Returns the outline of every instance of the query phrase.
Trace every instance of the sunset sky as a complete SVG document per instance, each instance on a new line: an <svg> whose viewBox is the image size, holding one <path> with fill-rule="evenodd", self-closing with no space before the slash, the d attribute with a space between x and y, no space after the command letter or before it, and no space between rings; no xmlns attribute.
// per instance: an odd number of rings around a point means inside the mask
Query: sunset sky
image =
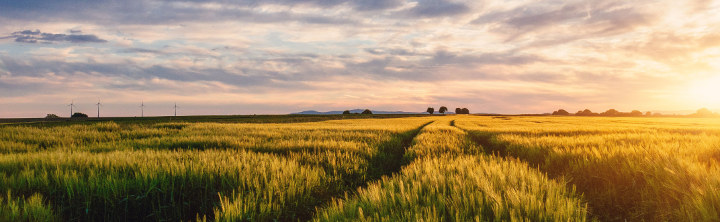
<svg viewBox="0 0 720 222"><path fill-rule="evenodd" d="M587 108L599 112L612 108L622 111L681 110L720 109L720 1L623 1L533 1L371 0L359 1L337 0L189 0L181 1L159 0L0 0L0 117L44 117L48 112L68 117L68 104L74 100L77 110L94 116L98 97L104 105L101 109L104 116L139 116L141 100L146 104L145 115L171 115L176 101L181 115L216 114L282 114L306 110L324 111L363 108L382 110L424 111L428 106L468 107L472 113L546 113L563 107L571 112Z"/></svg>

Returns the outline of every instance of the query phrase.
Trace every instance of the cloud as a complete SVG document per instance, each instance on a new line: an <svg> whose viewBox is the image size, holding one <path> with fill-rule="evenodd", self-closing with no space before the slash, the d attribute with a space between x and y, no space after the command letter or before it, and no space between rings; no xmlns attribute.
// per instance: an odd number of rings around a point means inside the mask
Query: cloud
<svg viewBox="0 0 720 222"><path fill-rule="evenodd" d="M165 0L138 0L116 1L108 0L86 1L62 0L30 0L28 1L0 1L0 16L12 19L39 21L47 22L54 21L74 21L79 22L92 21L99 24L179 24L185 22L210 21L241 21L255 23L266 23L299 22L313 24L352 24L357 22L351 19L327 15L334 11L338 12L344 7L349 7L353 10L362 11L382 10L399 6L401 1L397 0L379 1L321 0L299 0L235 1L219 0L201 1L185 0L181 1ZM315 13L317 8L329 13ZM309 13L302 12L302 8L310 8Z"/></svg>
<svg viewBox="0 0 720 222"><path fill-rule="evenodd" d="M13 32L10 36L2 37L6 39L9 38L14 38L16 42L29 43L47 43L60 42L83 43L104 43L108 41L99 38L95 35L91 35L75 34L73 33L78 33L81 31L74 32L68 35L66 34L57 34L40 32L39 30L31 31L33 30L25 30L21 31Z"/></svg>
<svg viewBox="0 0 720 222"><path fill-rule="evenodd" d="M446 0L419 0L416 6L408 10L408 14L414 17L440 17L461 15L470 12L470 7L463 3L454 2Z"/></svg>
<svg viewBox="0 0 720 222"><path fill-rule="evenodd" d="M631 54L638 58L643 58L663 64L677 73L700 73L706 71L712 72L714 68L712 66L716 59L711 56L699 56L709 49L720 49L720 34L712 33L701 35L694 34L690 35L686 35L669 32L657 33L650 38L642 41L636 41L623 46L624 53Z"/></svg>
<svg viewBox="0 0 720 222"><path fill-rule="evenodd" d="M240 21L252 23L271 23L298 22L310 24L335 24L358 25L366 18L379 16L383 17L401 15L409 19L420 18L451 17L471 13L471 7L465 2L446 0L284 0L258 0L240 1L218 0L131 0L121 1L103 0L91 1L55 0L30 0L28 1L0 1L0 17L15 19L47 22L54 21L70 21L81 22L92 21L99 24L177 24L201 21ZM414 7L405 8L409 5Z"/></svg>
<svg viewBox="0 0 720 222"><path fill-rule="evenodd" d="M547 60L539 56L533 55L523 55L510 52L500 53L489 53L477 55L463 55L442 50L438 50L431 59L424 63L427 64L441 65L458 64L464 65L479 64L489 64L512 65L520 65L538 62L545 62Z"/></svg>
<svg viewBox="0 0 720 222"><path fill-rule="evenodd" d="M448 100L476 111L484 109L489 112L538 112L561 108L556 105L578 104L577 109L619 103L631 105L650 104L651 91L665 95L680 94L681 83L694 76L716 75L720 69L717 64L720 14L714 13L720 6L719 1L695 0L689 3L666 0L549 1L391 0L125 0L28 0L0 2L0 74L0 94L4 101L31 101L44 95L65 96L102 93L133 97L145 94L158 95L159 100L183 96L183 100L201 103L206 99L238 98L253 100L253 104L310 104L307 109L342 108L370 104L398 109ZM657 109L665 109L682 103L665 97ZM287 112L297 111L293 105Z"/></svg>
<svg viewBox="0 0 720 222"><path fill-rule="evenodd" d="M575 1L562 1L545 4L526 4L508 10L486 13L481 15L470 23L478 25L493 25L492 31L505 35L508 42L527 36L536 40L530 45L549 45L572 42L579 39L590 38L598 38L610 35L615 35L627 33L640 26L647 26L658 20L656 15L663 12L652 13L644 9L654 2L631 3L624 1L599 1L595 2ZM654 6L661 9L663 6ZM538 38L538 34L544 34Z"/></svg>
<svg viewBox="0 0 720 222"><path fill-rule="evenodd" d="M5 70L15 77L29 77L36 78L61 77L70 79L80 73L84 73L92 79L100 79L109 78L116 79L118 83L103 84L102 86L108 88L144 90L164 90L145 87L142 83L158 79L190 83L195 82L216 82L235 87L240 91L257 91L268 88L281 89L302 89L305 85L297 81L314 75L289 75L268 70L249 68L243 68L239 70L229 70L213 68L186 68L170 67L163 65L154 65L146 66L128 61L115 63L70 62L32 59L26 59L20 60L7 57L0 57Z"/></svg>

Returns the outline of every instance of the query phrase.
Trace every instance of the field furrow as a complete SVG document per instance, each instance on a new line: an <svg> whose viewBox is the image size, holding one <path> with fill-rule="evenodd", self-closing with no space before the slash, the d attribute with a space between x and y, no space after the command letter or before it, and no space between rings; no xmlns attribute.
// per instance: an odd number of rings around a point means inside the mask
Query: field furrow
<svg viewBox="0 0 720 222"><path fill-rule="evenodd" d="M276 120L272 123L233 123L232 119L192 121L124 121L12 124L0 126L0 221L185 221L200 220L233 221L591 221L715 221L720 219L720 118L615 118L547 117L445 115L420 117L334 120L296 123L276 123L291 120Z"/></svg>
<svg viewBox="0 0 720 222"><path fill-rule="evenodd" d="M340 120L320 122L285 124L235 124L170 122L148 123L122 123L108 122L46 126L28 126L16 125L0 127L0 146L4 152L0 157L0 186L3 192L8 192L7 201L22 203L27 198L42 199L42 204L56 219L90 221L128 221L192 220L196 217L230 221L241 220L261 221L310 219L317 207L324 205L330 199L398 170L406 147L419 130L431 120L424 118Z"/></svg>
<svg viewBox="0 0 720 222"><path fill-rule="evenodd" d="M484 146L489 153L518 158L541 170L554 178L564 178L588 199L591 214L604 221L644 220L649 221L700 221L717 220L720 213L718 193L720 173L716 156L720 142L720 124L714 119L631 118L533 117L502 117L462 118L456 122L457 126L468 131L471 139Z"/></svg>
<svg viewBox="0 0 720 222"><path fill-rule="evenodd" d="M565 188L564 184L549 179L541 173L518 161L482 155L482 149L468 140L465 132L452 126L454 120L449 118L441 118L424 128L414 140L405 157L405 161L410 162L399 174L387 177L360 190L357 195L336 200L331 207L319 211L315 221L504 221L508 220L541 221L583 221L587 220L586 207L579 195Z"/></svg>

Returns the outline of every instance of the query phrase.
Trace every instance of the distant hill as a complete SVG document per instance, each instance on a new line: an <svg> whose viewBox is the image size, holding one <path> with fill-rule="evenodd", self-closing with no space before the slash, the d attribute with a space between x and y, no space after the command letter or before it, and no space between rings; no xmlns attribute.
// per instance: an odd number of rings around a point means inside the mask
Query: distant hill
<svg viewBox="0 0 720 222"><path fill-rule="evenodd" d="M307 110L309 111L305 111L294 113L290 113L293 114L316 115L340 114L344 113L342 112L344 111L335 111L321 112L313 110ZM423 114L420 112L414 112L394 111L385 111L371 110L373 114ZM365 110L363 109L352 109L354 110L349 110L351 114L352 113L361 113ZM445 113L448 114L453 114L451 113Z"/></svg>

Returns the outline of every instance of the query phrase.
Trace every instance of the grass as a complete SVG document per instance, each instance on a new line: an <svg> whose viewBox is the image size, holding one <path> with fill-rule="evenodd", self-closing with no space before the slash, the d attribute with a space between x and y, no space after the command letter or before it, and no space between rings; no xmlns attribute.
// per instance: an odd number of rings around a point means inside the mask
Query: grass
<svg viewBox="0 0 720 222"><path fill-rule="evenodd" d="M555 178L565 178L587 197L592 215L606 221L632 220L663 221L693 220L698 221L718 220L718 195L718 146L720 139L720 120L704 118L637 118L527 117L498 118L484 117L480 118L466 118L456 121L457 126L469 131L474 140L488 148L492 152L505 156L516 157L529 163Z"/></svg>
<svg viewBox="0 0 720 222"><path fill-rule="evenodd" d="M484 157L458 156L439 158L423 158L405 167L400 174L393 177L386 177L364 189L360 190L357 196L337 201L330 207L319 213L317 221L489 221L586 221L586 207L578 195L571 190L566 189L564 184L552 181L538 172L517 161Z"/></svg>
<svg viewBox="0 0 720 222"><path fill-rule="evenodd" d="M11 125L0 128L0 143L4 149L0 159L0 188L22 195L42 194L63 220L191 220L199 216L212 219L265 221L309 218L317 207L332 198L387 173L382 164L400 156L389 154L392 149L402 149L403 142L429 120L422 118L396 118L392 119L368 119L282 124L191 123L181 122L142 123L133 122L125 123L105 122L47 126L29 125Z"/></svg>
<svg viewBox="0 0 720 222"><path fill-rule="evenodd" d="M131 118L105 119L94 121L21 122L0 124L0 193L0 221L176 221L205 220L228 221L418 221L493 221L497 220L550 221L716 221L720 219L720 119L704 118L507 117L455 115L444 116L350 115L290 116L234 116Z"/></svg>
<svg viewBox="0 0 720 222"><path fill-rule="evenodd" d="M35 194L26 198L13 196L10 190L8 191L5 196L0 196L0 221L57 221L58 219L57 215L53 212L52 208L45 203L41 194Z"/></svg>
<svg viewBox="0 0 720 222"><path fill-rule="evenodd" d="M313 204L314 196L321 196L329 179L322 170L303 166L294 161L266 154L259 154L243 151L144 151L116 152L91 155L85 152L50 152L19 155L6 155L0 161L0 167L4 170L0 185L21 194L38 192L49 198L66 220L178 220L213 211L219 195L237 192L233 198L256 200L247 204L270 202L266 205L258 206L262 209L284 209ZM279 212L263 210L247 216L254 218L270 218ZM274 189L284 191L279 193L266 192ZM299 215L287 215L294 218Z"/></svg>
<svg viewBox="0 0 720 222"><path fill-rule="evenodd" d="M588 219L585 205L580 196L571 189L566 189L564 183L550 180L546 176L523 163L515 160L482 155L472 155L482 153L482 148L469 141L465 132L450 125L452 119L444 118L436 121L424 128L414 140L404 159L411 163L400 172L392 177L385 177L366 188L360 189L357 195L336 200L330 207L319 212L315 219L317 221L503 221L509 220L536 221L584 221Z"/></svg>

